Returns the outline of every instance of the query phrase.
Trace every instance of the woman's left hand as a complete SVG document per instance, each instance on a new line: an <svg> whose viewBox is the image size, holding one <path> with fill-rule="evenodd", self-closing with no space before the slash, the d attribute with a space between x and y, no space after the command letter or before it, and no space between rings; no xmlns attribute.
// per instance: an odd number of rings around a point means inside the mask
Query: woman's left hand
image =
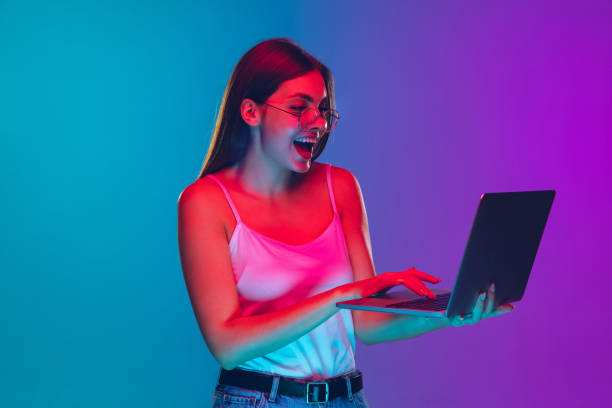
<svg viewBox="0 0 612 408"><path fill-rule="evenodd" d="M466 316L456 316L450 319L450 325L457 327L467 325L472 325L487 318L505 314L513 310L515 308L510 304L503 304L496 308L495 307L495 285L491 284L486 292L480 293L475 306L471 313Z"/></svg>

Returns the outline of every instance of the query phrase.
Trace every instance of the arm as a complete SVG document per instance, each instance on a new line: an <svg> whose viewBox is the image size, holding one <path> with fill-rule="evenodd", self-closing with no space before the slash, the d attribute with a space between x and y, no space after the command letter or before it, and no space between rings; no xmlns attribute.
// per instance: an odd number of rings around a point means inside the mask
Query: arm
<svg viewBox="0 0 612 408"><path fill-rule="evenodd" d="M333 166L332 171L332 179L342 221L343 229L356 282L375 276L366 210L359 185L355 177L347 170ZM357 337L367 345L415 337L433 330L451 326L447 319L407 316L393 314L353 310L352 313ZM343 290L351 290L350 286Z"/></svg>
<svg viewBox="0 0 612 408"><path fill-rule="evenodd" d="M221 220L219 209L227 207L224 196L210 180L201 179L184 190L178 201L178 234L180 255L184 277L194 312L204 339L215 359L226 369L231 369L244 362L263 355L289 344L313 329L337 312L336 302L348 299L336 288L277 311L254 316L242 316L235 282L231 266L230 254L225 229ZM373 286L371 293L382 288Z"/></svg>
<svg viewBox="0 0 612 408"><path fill-rule="evenodd" d="M451 326L450 322L444 318L432 318L413 316L408 316L395 314L360 311L352 311L363 314L356 319L361 319L362 331L359 336L360 340L368 345L372 345L380 343L411 338L439 329Z"/></svg>

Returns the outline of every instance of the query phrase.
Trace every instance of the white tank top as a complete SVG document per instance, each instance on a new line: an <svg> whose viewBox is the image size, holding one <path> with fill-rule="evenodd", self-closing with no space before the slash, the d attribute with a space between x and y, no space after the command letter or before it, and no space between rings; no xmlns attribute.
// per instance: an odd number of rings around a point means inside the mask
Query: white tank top
<svg viewBox="0 0 612 408"><path fill-rule="evenodd" d="M292 245L267 237L250 228L242 222L234 204L222 183L214 175L207 175L220 185L236 218L237 223L229 243L233 271L243 316L256 315L278 310L343 284L353 282L353 274L343 232L332 189L330 173L331 165L326 164L327 184L334 214L330 225L319 237L303 245ZM280 349L241 364L238 368L292 377L317 379L337 376L355 369L354 356L355 345L353 324L350 310L342 309L308 333Z"/></svg>

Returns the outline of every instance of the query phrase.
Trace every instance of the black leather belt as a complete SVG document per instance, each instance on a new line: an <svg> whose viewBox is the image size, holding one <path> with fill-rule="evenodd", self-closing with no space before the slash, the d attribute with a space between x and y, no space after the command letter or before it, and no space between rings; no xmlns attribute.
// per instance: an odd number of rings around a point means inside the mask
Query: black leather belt
<svg viewBox="0 0 612 408"><path fill-rule="evenodd" d="M348 390L345 375L331 378L318 382L309 382L303 380L286 377L279 377L279 381L277 394L302 398L306 399L307 403L325 402L333 399L337 397L348 397ZM271 393L274 376L269 374L238 369L229 370L221 369L218 383L222 385L234 386L267 393ZM358 393L363 387L361 371L356 370L348 374L351 386L351 394Z"/></svg>

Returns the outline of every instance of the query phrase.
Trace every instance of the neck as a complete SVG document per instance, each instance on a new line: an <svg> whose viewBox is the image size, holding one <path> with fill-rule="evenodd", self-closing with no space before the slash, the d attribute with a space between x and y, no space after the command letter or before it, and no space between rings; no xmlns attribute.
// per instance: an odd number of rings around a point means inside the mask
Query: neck
<svg viewBox="0 0 612 408"><path fill-rule="evenodd" d="M249 151L242 161L233 166L231 170L233 176L243 189L249 193L263 198L272 201L291 192L299 183L303 178L303 174L297 173L290 170L269 159L265 159L257 149L249 149Z"/></svg>

